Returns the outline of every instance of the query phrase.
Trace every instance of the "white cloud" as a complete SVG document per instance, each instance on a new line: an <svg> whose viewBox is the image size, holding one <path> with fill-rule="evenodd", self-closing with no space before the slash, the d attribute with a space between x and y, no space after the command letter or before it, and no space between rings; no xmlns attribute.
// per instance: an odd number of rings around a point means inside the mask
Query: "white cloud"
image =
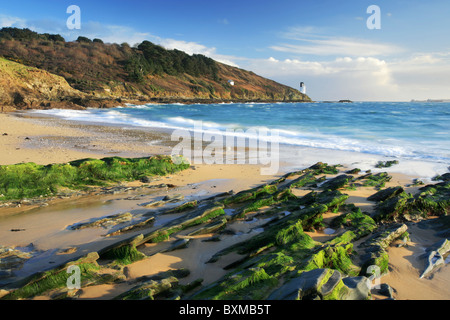
<svg viewBox="0 0 450 320"><path fill-rule="evenodd" d="M25 28L26 26L26 21L23 19L16 17L0 14L0 28L9 27Z"/></svg>
<svg viewBox="0 0 450 320"><path fill-rule="evenodd" d="M308 89L308 94L315 100L338 100L342 99L363 100L383 100L380 92L388 93L391 95L397 91L397 86L392 80L392 75L386 61L375 58L354 58L350 57L338 58L332 61L308 61L296 59L286 59L281 61L272 57L268 59L248 60L244 68L249 68L256 73L291 86L297 89L300 82L306 82Z"/></svg>
<svg viewBox="0 0 450 320"><path fill-rule="evenodd" d="M284 39L284 43L273 45L270 48L276 51L288 53L298 56L306 55L323 56L348 56L352 57L369 56L385 56L402 52L403 49L393 44L375 42L357 38L341 37L333 37L326 34L327 30L323 28L312 26L297 26L286 29L288 30L279 34L280 38ZM362 17L356 17L357 20Z"/></svg>
<svg viewBox="0 0 450 320"><path fill-rule="evenodd" d="M202 54L222 63L233 66L238 67L238 65L232 59L238 59L240 58L224 55L218 54L216 47L207 47L201 44L195 42L191 42L180 40L170 39L156 38L156 42L165 48L170 49L177 49L185 52L190 55L195 54Z"/></svg>
<svg viewBox="0 0 450 320"><path fill-rule="evenodd" d="M293 44L283 43L285 44L271 46L271 49L277 51L291 53L299 55L340 56L350 56L354 57L363 56L379 56L388 55L401 52L400 48L394 45L389 44L375 43L359 39L338 38L316 39L299 38L298 41L305 44Z"/></svg>
<svg viewBox="0 0 450 320"><path fill-rule="evenodd" d="M343 99L385 101L408 101L412 99L424 100L429 99L450 99L450 77L450 52L436 52L430 53L417 54L401 59L381 59L374 57L339 57L332 60L315 61L296 59L286 59L282 60L271 57L267 59L248 59L241 63L243 68L251 70L260 75L291 86L298 89L301 81L307 83L308 93L313 100L338 100Z"/></svg>

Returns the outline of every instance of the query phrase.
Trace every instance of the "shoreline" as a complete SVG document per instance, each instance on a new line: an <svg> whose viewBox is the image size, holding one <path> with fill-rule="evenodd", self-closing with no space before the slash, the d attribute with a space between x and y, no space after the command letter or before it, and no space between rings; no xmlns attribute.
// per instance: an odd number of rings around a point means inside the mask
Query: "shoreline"
<svg viewBox="0 0 450 320"><path fill-rule="evenodd" d="M0 158L0 165L24 162L32 162L44 164L66 162L83 158L100 158L109 156L137 157L146 155L170 153L170 144L164 144L169 135L157 130L125 130L120 127L86 124L72 124L68 121L51 119L34 119L20 118L13 115L0 114L0 138L5 149ZM182 188L189 187L185 194L203 193L200 198L232 190L237 192L261 185L277 178L294 168L303 169L287 162L282 165L283 170L276 175L270 176L260 176L259 171L262 166L245 164L241 165L194 165L192 169L154 181L153 185L163 182L168 182ZM209 245L197 241L196 245L186 251L180 250L173 253L158 253L147 260L130 265L127 269L128 281L164 270L170 270L177 266L192 266L198 263L190 255L204 259ZM392 268L393 272L383 277L382 281L392 285L397 290L396 295L399 299L411 299L403 279L409 279L418 273L417 264L412 268L404 257L407 249L390 247L389 251L394 258ZM92 210L82 214L62 219L59 223L53 223L54 230L48 232L56 237L50 237L39 244L40 235L36 235L17 243L14 239L15 234L10 233L9 241L0 245L25 246L29 243L34 243L43 250L51 248L44 245L57 240L62 228L84 218L92 217ZM396 172L397 167L373 169L372 157L368 156L359 163L347 164L348 168L341 168L341 172L362 165L372 168L372 172L385 171L393 176L387 187L397 185L405 186L411 183L413 178L424 178L423 176L409 175ZM83 289L80 299L106 299L118 289L107 285L100 287ZM364 198L374 193L373 189L348 191L350 197L348 201L370 212L370 204ZM212 269L208 269L211 275L206 282L219 278L226 273L222 268L239 257L231 256ZM429 284L424 281L419 285L421 292L416 294L421 299L428 299L428 291L436 287L435 282ZM430 242L424 234L419 234L419 238L413 238L411 245L412 251L419 252L424 242ZM449 266L444 266L435 277L442 282L450 279ZM324 150L304 159L312 165L314 160L321 157L320 161L328 161L324 154L328 151ZM129 201L116 202L115 210L135 208L140 199L131 207ZM206 270L198 269L182 283L193 281ZM74 199L77 203L88 202L94 199L90 196ZM97 217L113 213L109 208L104 211L97 212ZM90 239L95 239L102 234L97 231L86 236ZM3 223L22 210L18 209L15 214L0 217ZM336 164L347 154L343 152L340 157L335 158L330 164ZM73 201L69 199L59 203L63 208ZM27 229L31 230L35 221L29 219ZM70 242L61 242L66 248L58 248L62 250L71 247ZM328 237L322 233L315 233L313 238ZM148 245L142 250L151 252L153 245ZM155 145L145 144L150 139L157 141ZM14 224L4 224L6 229L11 229ZM433 295L439 299L446 299L445 296ZM47 218L52 217L51 206ZM232 242L223 242L223 246L230 244ZM248 231L248 225L241 225ZM217 251L217 247L209 249ZM418 191L413 188L406 190ZM157 198L155 193L152 198Z"/></svg>
<svg viewBox="0 0 450 320"><path fill-rule="evenodd" d="M171 134L174 129L158 127L144 127L120 124L76 121L63 119L53 116L47 116L30 114L26 112L1 114L13 119L25 121L33 127L33 131L38 140L16 141L25 143L15 146L16 150L22 147L31 150L53 148L66 154L75 153L71 156L63 158L59 162L57 155L51 154L51 160L55 157L56 161L48 161L48 153L42 161L39 156L33 154L33 162L45 164L49 163L66 162L66 158L80 159L83 153L88 157L116 156L129 157L136 157L161 154L170 155L171 150L178 142L171 141ZM400 158L362 152L300 146L280 143L279 161L280 165L279 172L281 174L307 167L315 163L326 160L330 164L340 164L352 168L357 167L363 171L397 173L421 179L426 183L431 183L433 177L444 173L450 168L447 163L437 160L414 159ZM373 168L378 161L400 160L398 164L385 168ZM4 161L4 156L0 154L0 164L15 164L14 160ZM27 130L17 138L27 138ZM24 157L17 151L19 160ZM0 137L3 141L8 139L2 136L0 131ZM15 148L9 148L7 153L11 153ZM203 142L203 148L208 145Z"/></svg>

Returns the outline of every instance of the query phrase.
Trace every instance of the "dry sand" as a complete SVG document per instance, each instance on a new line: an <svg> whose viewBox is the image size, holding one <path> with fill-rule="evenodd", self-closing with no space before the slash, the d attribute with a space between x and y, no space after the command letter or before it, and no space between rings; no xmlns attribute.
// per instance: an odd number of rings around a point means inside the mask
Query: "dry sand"
<svg viewBox="0 0 450 320"><path fill-rule="evenodd" d="M167 145L161 144L157 134L126 132L118 128L99 129L92 126L75 125L62 122L53 122L48 126L45 121L19 118L10 114L0 114L0 165L24 162L32 162L43 164L65 162L87 157L98 158L114 155L133 156L167 153ZM159 253L126 267L127 282L119 285L106 285L83 288L80 299L109 299L130 286L134 279L172 269L187 268L192 271L191 275L182 281L186 283L202 277L205 284L215 281L226 273L223 267L239 259L237 253L223 257L216 263L207 265L203 264L216 252L238 240L229 235L220 245L202 241L202 237L192 238L190 248L167 253ZM390 273L382 278L382 282L391 285L395 290L395 299L450 299L450 266L444 266L433 275L431 279L418 279L425 262L418 258L425 248L438 240L430 231L412 227L410 246L399 248L393 247L389 249L390 261ZM244 165L195 165L195 169L190 169L162 180L179 186L200 186L197 191L206 195L232 190L238 192L261 184L278 177L260 175L260 166ZM373 204L365 199L376 191L371 188L359 188L355 191L348 190L350 197L347 202L360 206L363 211L371 212ZM411 183L413 177L393 173L393 178L388 185L406 185ZM59 218L57 230L74 222L74 218ZM28 237L44 237L43 231L48 232L52 227L49 223L45 229L34 228L35 234ZM327 241L331 236L322 232L310 234L318 241ZM415 188L406 188L407 192L416 192ZM248 225L234 226L250 230ZM150 250L152 245L147 245L142 251ZM327 222L334 214L324 217Z"/></svg>

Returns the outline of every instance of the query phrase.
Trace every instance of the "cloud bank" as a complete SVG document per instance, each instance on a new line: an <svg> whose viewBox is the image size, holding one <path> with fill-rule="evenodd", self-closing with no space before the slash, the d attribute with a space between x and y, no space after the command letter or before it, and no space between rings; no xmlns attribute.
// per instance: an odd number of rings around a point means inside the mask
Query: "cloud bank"
<svg viewBox="0 0 450 320"><path fill-rule="evenodd" d="M168 49L177 49L190 54L202 54L223 63L252 71L258 74L295 88L299 88L299 82L307 83L308 94L314 100L332 100L349 99L357 101L402 101L432 99L450 99L450 94L444 96L450 86L450 52L434 52L412 53L394 44L374 42L356 38L332 37L325 34L323 30L313 26L293 27L278 35L282 43L268 46L269 53L267 58L238 57L221 54L216 47L209 47L197 42L159 37L147 32L140 32L131 27L116 25L107 25L92 21L83 23L81 30L68 30L64 21L53 21L49 20L29 21L16 17L0 14L0 27L8 27L29 28L38 32L59 33L69 41L74 40L81 35L91 38L99 38L108 43L121 43L126 42L133 46L147 39ZM287 55L291 57L282 59L277 57Z"/></svg>

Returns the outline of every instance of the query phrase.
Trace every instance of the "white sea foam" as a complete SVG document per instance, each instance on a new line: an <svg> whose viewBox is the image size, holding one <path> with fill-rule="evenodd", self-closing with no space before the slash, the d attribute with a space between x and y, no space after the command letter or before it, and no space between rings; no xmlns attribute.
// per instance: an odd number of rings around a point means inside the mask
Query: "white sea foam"
<svg viewBox="0 0 450 320"><path fill-rule="evenodd" d="M291 158L310 160L316 155L329 158L332 152L333 159L339 159L339 162L349 164L353 161L357 161L361 167L373 168L374 161L389 158L401 159L400 165L395 165L395 169L402 168L403 164L409 164L404 167L412 174L423 172L426 176L439 168L445 170L450 163L450 151L445 138L445 124L441 124L435 135L430 136L431 130L423 132L419 127L410 132L408 128L395 128L396 122L401 126L400 120L390 119L385 123L377 123L377 118L385 112L396 111L377 106L363 110L348 106L344 108L354 108L335 115L342 121L335 120L326 113L320 114L316 107L307 111L297 111L304 109L303 105L293 107L288 104L247 103L249 104L232 104L225 108L221 105L185 105L181 104L161 105L150 104L142 105L126 105L126 107L110 109L64 110L57 109L32 111L38 114L55 116L63 119L84 122L118 125L131 128L150 128L179 129L197 133L220 134L224 137L244 138L248 140L257 140L268 143L278 143L285 147L281 152L281 159L292 163ZM367 130L367 117L372 117L370 111L374 113L373 125ZM353 126L347 117L358 117L360 122ZM335 112L343 107L340 105L335 107ZM322 123L327 126L324 130ZM297 116L292 118L291 113Z"/></svg>

